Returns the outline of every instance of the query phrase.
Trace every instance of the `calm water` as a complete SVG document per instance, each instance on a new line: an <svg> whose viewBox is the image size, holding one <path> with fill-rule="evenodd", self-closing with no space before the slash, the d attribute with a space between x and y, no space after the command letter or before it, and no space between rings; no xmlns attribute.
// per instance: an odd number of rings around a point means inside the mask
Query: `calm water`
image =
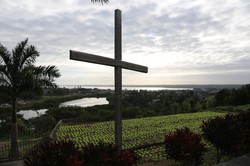
<svg viewBox="0 0 250 166"><path fill-rule="evenodd" d="M105 99L107 98L81 98L83 99L79 99L65 102L60 104L60 107L67 106L74 106L87 107L96 105L100 105L109 104L109 102ZM42 115L43 114L45 114L48 109L41 109L39 110L22 110L17 113L23 115L23 118L27 120L28 119L35 117L38 117ZM1 120L0 122L1 124Z"/></svg>
<svg viewBox="0 0 250 166"><path fill-rule="evenodd" d="M60 104L60 107L67 106L74 106L87 107L96 105L100 105L109 104L109 102L105 99L107 98L81 98L83 99L79 99L65 102Z"/></svg>
<svg viewBox="0 0 250 166"><path fill-rule="evenodd" d="M74 106L87 107L96 105L100 105L109 104L109 102L105 99L107 98L81 98L83 99L79 99L65 102L60 104L60 107L69 106ZM175 88L157 87L138 86L132 87L134 86L123 86L123 90L147 90L151 91L164 90L193 90L193 88ZM35 117L41 116L41 115L46 113L47 109L42 109L40 110L22 110L18 112L18 114L22 114L24 118L25 119L29 119ZM59 87L71 88L69 89L76 88L88 88L92 89L96 88L101 89L109 89L114 90L114 86L84 86L68 85L64 85L66 86L61 86Z"/></svg>
<svg viewBox="0 0 250 166"><path fill-rule="evenodd" d="M48 109L41 109L39 110L22 110L17 113L18 114L24 115L23 116L23 118L27 120L28 119L35 117L38 117L42 115L43 114L45 114Z"/></svg>
<svg viewBox="0 0 250 166"><path fill-rule="evenodd" d="M83 99L79 99L65 102L60 104L60 107L69 106L74 106L87 107L96 105L100 105L109 104L109 102L105 99L107 98L81 98ZM146 90L150 91L167 90L193 90L193 88L175 88L161 87L157 87L139 86L123 86L123 90ZM18 114L22 114L24 118L25 119L29 119L35 117L41 116L41 115L46 113L47 109L41 109L39 110L22 110L18 112ZM87 88L92 89L96 88L101 89L109 89L114 90L114 86L89 86L83 85L85 86L71 85L63 85L59 87L71 88L69 89L76 88Z"/></svg>

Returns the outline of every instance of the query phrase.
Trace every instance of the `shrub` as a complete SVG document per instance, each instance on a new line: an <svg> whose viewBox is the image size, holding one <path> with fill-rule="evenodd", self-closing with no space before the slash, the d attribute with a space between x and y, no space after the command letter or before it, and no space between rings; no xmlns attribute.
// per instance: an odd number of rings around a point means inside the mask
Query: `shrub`
<svg viewBox="0 0 250 166"><path fill-rule="evenodd" d="M217 151L217 163L219 163L222 156L224 155L228 155L235 156L239 154L243 147L243 145L245 141L245 131L241 124L241 123L236 116L231 114L228 114L224 117L219 117L211 118L205 122L203 122L202 126L201 126L203 134L202 134L204 138L205 139L210 142L216 147Z"/></svg>
<svg viewBox="0 0 250 166"><path fill-rule="evenodd" d="M123 151L118 149L117 147L110 143L99 142L97 145L91 143L87 145L87 146L83 148L83 165L86 166L132 166L136 165L138 159L136 155L132 152L128 151Z"/></svg>
<svg viewBox="0 0 250 166"><path fill-rule="evenodd" d="M246 134L245 136L244 147L243 151L246 153L249 153L250 151L250 108L248 111L239 113L236 118L236 121L241 123L241 125L244 130Z"/></svg>
<svg viewBox="0 0 250 166"><path fill-rule="evenodd" d="M24 166L74 166L79 166L81 165L81 161L79 158L80 155L73 142L69 141L59 141L47 140L42 143L32 152L28 155L24 161Z"/></svg>
<svg viewBox="0 0 250 166"><path fill-rule="evenodd" d="M92 165L94 166L101 165L103 160L104 160L113 154L117 151L118 151L118 148L114 146L115 145L108 143L100 142L96 145L92 143L89 143L88 145L83 148L83 155L84 165Z"/></svg>
<svg viewBox="0 0 250 166"><path fill-rule="evenodd" d="M191 164L199 165L203 162L202 156L206 149L204 144L201 141L201 136L190 131L190 129L186 127L186 128L181 129L177 129L175 132L167 134L165 137L165 150L167 157L168 158L173 159L180 162L184 165L193 165Z"/></svg>
<svg viewBox="0 0 250 166"><path fill-rule="evenodd" d="M100 165L103 166L135 166L137 162L138 158L134 153L129 151L125 151L119 150L114 153L109 155L105 154L105 153L101 155L100 159L101 163Z"/></svg>
<svg viewBox="0 0 250 166"><path fill-rule="evenodd" d="M92 144L88 144L87 146L83 148L83 152L76 149L74 143L70 141L60 141L46 140L35 148L36 149L27 156L24 160L24 166L82 166L80 165L89 166L132 166L136 165L138 158L133 152L120 150L112 144L108 143L100 142L96 145Z"/></svg>

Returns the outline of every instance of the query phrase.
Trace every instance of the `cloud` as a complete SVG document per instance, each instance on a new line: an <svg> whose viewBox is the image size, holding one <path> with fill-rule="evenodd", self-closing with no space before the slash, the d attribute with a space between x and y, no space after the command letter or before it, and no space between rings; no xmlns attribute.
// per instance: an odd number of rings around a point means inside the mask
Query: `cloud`
<svg viewBox="0 0 250 166"><path fill-rule="evenodd" d="M250 70L250 28L250 3L246 0L234 0L225 2L224 0L210 1L206 0L202 1L198 0L191 1L187 0L167 1L159 2L151 0L125 1L112 1L107 5L93 4L89 1L74 0L38 1L12 1L2 0L0 8L0 42L11 49L20 41L28 37L30 44L35 45L40 52L40 56L37 60L37 64L59 66L62 76L57 82L61 84L93 84L97 82L101 84L113 84L113 68L69 60L69 49L87 52L112 58L114 57L114 9L118 8L122 9L123 37L123 60L148 66L150 71L147 75L124 70L124 84L164 84L181 83L185 84L194 83L229 83L250 82L249 74Z"/></svg>

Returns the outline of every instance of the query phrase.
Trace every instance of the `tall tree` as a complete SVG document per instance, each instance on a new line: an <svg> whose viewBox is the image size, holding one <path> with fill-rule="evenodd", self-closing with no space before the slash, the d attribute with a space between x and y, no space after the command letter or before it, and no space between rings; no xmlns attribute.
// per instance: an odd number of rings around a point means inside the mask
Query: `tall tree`
<svg viewBox="0 0 250 166"><path fill-rule="evenodd" d="M7 94L12 100L12 112L11 135L11 153L12 157L19 157L18 141L17 143L18 138L17 117L17 105L18 97L24 92L41 92L42 87L56 87L56 84L54 82L54 78L60 77L59 70L54 66L37 66L39 67L34 66L36 59L39 55L39 53L33 45L28 45L28 39L27 39L17 44L17 46L10 53L0 42L0 86L4 87L5 94Z"/></svg>

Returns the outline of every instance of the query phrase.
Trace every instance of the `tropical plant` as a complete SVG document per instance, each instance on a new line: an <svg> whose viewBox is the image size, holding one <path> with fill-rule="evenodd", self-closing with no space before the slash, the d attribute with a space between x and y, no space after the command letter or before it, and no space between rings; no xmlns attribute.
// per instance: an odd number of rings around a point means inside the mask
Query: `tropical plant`
<svg viewBox="0 0 250 166"><path fill-rule="evenodd" d="M11 157L18 157L19 155L18 145L17 141L18 137L17 118L17 104L18 98L21 94L25 92L29 92L37 94L41 94L42 90L42 87L56 87L56 84L54 82L54 78L59 78L60 74L58 70L55 66L37 66L39 67L34 66L36 59L39 55L39 53L36 48L32 45L28 45L28 39L24 39L26 40L19 42L16 47L10 52L0 43L0 85L5 90L1 93L4 93L12 99L12 114L11 137Z"/></svg>
<svg viewBox="0 0 250 166"><path fill-rule="evenodd" d="M174 132L170 133L165 136L165 150L167 158L173 159L180 162L184 165L201 165L203 160L202 156L206 150L205 145L201 142L203 138L199 135L191 131L190 130L189 128L185 127L186 128L178 129Z"/></svg>
<svg viewBox="0 0 250 166"><path fill-rule="evenodd" d="M227 114L225 117L219 117L211 118L208 120L203 122L201 126L203 134L204 139L208 141L213 144L216 148L217 152L217 163L219 163L223 155L237 156L242 150L243 149L246 136L246 132L238 115Z"/></svg>
<svg viewBox="0 0 250 166"><path fill-rule="evenodd" d="M248 145L249 149L250 152L250 120L249 122L250 116L250 109L248 109L248 111L244 113L242 113L242 116L243 126L246 130L247 131L247 135L246 144Z"/></svg>
<svg viewBox="0 0 250 166"><path fill-rule="evenodd" d="M243 153L249 153L250 151L250 119L249 121L250 117L250 109L246 110L248 111L242 112L241 112L235 115L236 117L235 119L237 123L240 123L240 125L245 132L245 139L243 147L242 145L243 149Z"/></svg>
<svg viewBox="0 0 250 166"><path fill-rule="evenodd" d="M48 139L43 142L37 147L25 158L24 163L25 166L46 166L44 165L51 166L81 166L80 153L77 149L72 141L67 141L63 140L59 141L55 141Z"/></svg>
<svg viewBox="0 0 250 166"><path fill-rule="evenodd" d="M140 159L138 155L132 151L124 150L120 150L116 152L110 156L107 156L103 155L104 158L102 158L103 162L103 165L106 166L136 166L139 159Z"/></svg>
<svg viewBox="0 0 250 166"><path fill-rule="evenodd" d="M86 145L83 149L83 165L88 166L132 166L136 165L139 158L134 152L130 151L121 150L113 144L111 143L106 143L101 141L96 144L90 143Z"/></svg>
<svg viewBox="0 0 250 166"><path fill-rule="evenodd" d="M99 142L96 144L90 143L86 145L83 149L83 159L84 165L95 166L101 165L104 161L108 160L112 154L114 154L117 150L118 152L118 148L111 143Z"/></svg>

